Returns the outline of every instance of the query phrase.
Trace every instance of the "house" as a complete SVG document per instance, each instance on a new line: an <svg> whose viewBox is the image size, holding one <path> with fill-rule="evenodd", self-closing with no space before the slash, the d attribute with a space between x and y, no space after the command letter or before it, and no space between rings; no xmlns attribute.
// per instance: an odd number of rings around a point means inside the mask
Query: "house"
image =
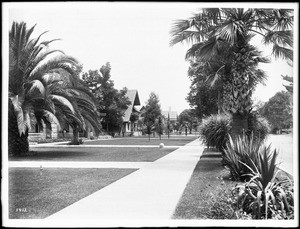
<svg viewBox="0 0 300 229"><path fill-rule="evenodd" d="M141 106L139 97L138 92L137 90L127 90L127 94L126 95L128 98L130 102L130 104L124 114L122 128L122 133L127 135L132 133L133 135L137 135L139 134L138 121L138 116L137 116L140 112L137 106ZM136 114L136 118L135 119L134 114Z"/></svg>
<svg viewBox="0 0 300 229"><path fill-rule="evenodd" d="M138 92L137 90L128 90L126 95L130 102L130 104L124 114L122 126L122 132L127 135L131 134L135 135L139 135L139 129L138 124L139 116L140 112L137 106L140 106L140 102ZM71 126L62 124L61 129L59 132L56 123L51 123L48 127L43 121L41 127L37 125L30 131L29 136L30 141L36 141L42 139L50 138L55 139L55 138L72 137L73 134ZM86 136L87 137L93 136L92 128L89 128L88 131L81 131L79 134L80 137ZM105 116L102 112L100 116ZM134 118L134 114L135 116L137 118Z"/></svg>

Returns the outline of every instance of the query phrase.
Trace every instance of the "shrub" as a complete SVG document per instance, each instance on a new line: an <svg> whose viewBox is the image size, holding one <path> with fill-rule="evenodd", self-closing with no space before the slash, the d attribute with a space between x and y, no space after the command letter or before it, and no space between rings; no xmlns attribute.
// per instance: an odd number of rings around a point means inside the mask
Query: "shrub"
<svg viewBox="0 0 300 229"><path fill-rule="evenodd" d="M84 143L83 139L81 138L79 138L77 143L76 143L72 140L73 141L69 142L69 145L80 145Z"/></svg>
<svg viewBox="0 0 300 229"><path fill-rule="evenodd" d="M204 144L205 144L209 147L212 146L217 148L218 150L223 151L224 146L225 147L228 140L228 133L230 132L231 126L231 120L230 116L223 114L219 115L212 115L207 118L203 120L200 126L200 138Z"/></svg>
<svg viewBox="0 0 300 229"><path fill-rule="evenodd" d="M208 147L213 146L211 147L216 147L219 151L223 152L227 145L229 139L229 135L231 130L232 121L231 116L223 114L219 115L212 115L205 119L204 118L200 127L200 138L204 144ZM267 136L270 131L270 126L267 120L263 117L259 116L257 112L250 112L248 119L248 127L247 133L249 137L253 134L256 139L264 140Z"/></svg>
<svg viewBox="0 0 300 229"><path fill-rule="evenodd" d="M292 181L287 178L283 179L278 179L277 174L279 170L276 171L276 164L277 152L275 150L270 153L268 147L264 147L259 156L259 161L256 167L252 161L253 169L249 166L248 167L251 172L251 179L246 183L235 187L234 191L236 195L236 199L235 203L244 213L251 215L255 219L294 219L294 194Z"/></svg>
<svg viewBox="0 0 300 229"><path fill-rule="evenodd" d="M254 166L258 164L259 160L259 156L262 150L262 142L259 138L255 138L253 133L249 136L244 134L236 139L234 142L229 135L229 141L227 144L223 154L223 162L230 170L231 175L233 179L242 181L249 180L249 173L251 173L250 169L254 169ZM266 152L270 153L270 146L265 148Z"/></svg>
<svg viewBox="0 0 300 229"><path fill-rule="evenodd" d="M47 138L49 139L40 139L36 141L38 144L47 143L62 142L66 141L70 141L72 139L70 138L61 138L53 139Z"/></svg>
<svg viewBox="0 0 300 229"><path fill-rule="evenodd" d="M252 134L253 133L255 138L260 138L258 139L264 140L270 132L271 130L270 125L266 118L265 118L261 116L256 112L251 112L248 117L248 135Z"/></svg>

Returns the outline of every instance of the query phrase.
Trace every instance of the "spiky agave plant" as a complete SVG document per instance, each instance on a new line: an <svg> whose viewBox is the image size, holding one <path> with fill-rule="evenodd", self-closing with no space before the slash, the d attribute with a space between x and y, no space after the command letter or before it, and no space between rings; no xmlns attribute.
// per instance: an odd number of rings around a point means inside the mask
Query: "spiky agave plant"
<svg viewBox="0 0 300 229"><path fill-rule="evenodd" d="M269 147L264 147L260 152L257 167L251 159L252 167L242 162L247 168L251 171L249 175L252 178L245 184L236 186L234 190L238 193L237 198L237 204L245 212L252 215L253 218L258 219L266 219L270 218L277 219L287 219L293 217L294 204L293 189L293 182L287 177L279 179L277 177L279 170L275 167L277 167L276 161L278 153L275 150L270 153Z"/></svg>
<svg viewBox="0 0 300 229"><path fill-rule="evenodd" d="M241 136L240 136L234 141L230 135L228 141L225 150L224 148L223 160L225 164L229 169L233 179L243 181L251 179L248 174L251 172L248 168L254 169L253 165L258 164L259 160L259 156L262 146L262 142L259 138L255 138L253 132L249 137L245 133ZM267 152L270 152L270 145L267 149Z"/></svg>

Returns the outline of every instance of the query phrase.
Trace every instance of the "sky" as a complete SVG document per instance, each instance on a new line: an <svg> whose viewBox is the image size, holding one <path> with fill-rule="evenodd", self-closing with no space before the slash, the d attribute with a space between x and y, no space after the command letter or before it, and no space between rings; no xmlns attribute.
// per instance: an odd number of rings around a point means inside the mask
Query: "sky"
<svg viewBox="0 0 300 229"><path fill-rule="evenodd" d="M214 4L173 2L169 3L107 2L46 2L42 3L27 3L7 4L4 13L3 22L8 32L13 21L27 22L28 28L36 24L35 31L32 37L36 37L44 31L48 31L41 39L50 40L58 37L62 40L51 43L50 48L55 49L60 49L68 55L75 57L83 66L83 72L99 69L109 61L112 67L111 78L114 82L117 89L125 88L138 90L141 105L145 104L151 92L155 92L159 97L162 110L170 109L179 113L190 107L186 99L191 83L187 75L189 64L184 58L187 50L190 46L186 44L169 45L171 37L170 32L173 22L178 19L187 19L201 7L218 5ZM286 62L273 60L271 64L266 64L260 67L269 75L265 86L259 85L254 94L254 100L266 101L278 91L285 90L281 75L293 75L294 68L286 64ZM271 53L270 49L264 47L258 42L258 48L264 51L264 55L269 56ZM231 7L242 7L242 3L232 3L224 6ZM275 7L274 3L268 7ZM255 7L261 6L257 3Z"/></svg>

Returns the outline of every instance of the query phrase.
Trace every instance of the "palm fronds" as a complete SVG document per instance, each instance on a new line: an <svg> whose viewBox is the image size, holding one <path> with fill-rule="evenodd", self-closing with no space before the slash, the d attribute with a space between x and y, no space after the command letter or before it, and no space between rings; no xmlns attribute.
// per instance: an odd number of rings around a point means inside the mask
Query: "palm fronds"
<svg viewBox="0 0 300 229"><path fill-rule="evenodd" d="M81 85L79 85L79 71L77 59L66 55L61 50L49 50L47 46L58 39L46 41L41 41L41 37L45 32L36 37L38 38L30 39L35 26L27 30L26 23L22 22L20 23L14 22L9 34L9 95L16 118L9 119L17 122L19 134L20 136L30 129L31 124L30 119L34 119L38 121L44 120L49 123L54 123L60 126L60 121L65 121L69 118L80 126L85 127L85 121L82 112L88 112L90 111L96 121L99 114L95 113L96 110L95 101L91 93ZM95 124L95 127L98 131L100 126Z"/></svg>

